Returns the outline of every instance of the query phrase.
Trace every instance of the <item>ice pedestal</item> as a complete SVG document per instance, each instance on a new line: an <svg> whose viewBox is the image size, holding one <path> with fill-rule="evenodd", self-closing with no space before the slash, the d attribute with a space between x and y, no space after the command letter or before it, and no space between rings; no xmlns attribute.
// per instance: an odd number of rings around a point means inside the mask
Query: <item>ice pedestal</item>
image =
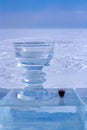
<svg viewBox="0 0 87 130"><path fill-rule="evenodd" d="M20 90L16 89L12 90L1 89L0 92L0 130L84 130L84 113L83 115L84 108L83 104L80 101L73 89L66 89L66 93L64 98L60 98L58 94L58 90L56 89L49 89L47 90L51 96L51 98L47 100L35 100L27 101L21 100L17 98L17 94L18 94Z"/></svg>

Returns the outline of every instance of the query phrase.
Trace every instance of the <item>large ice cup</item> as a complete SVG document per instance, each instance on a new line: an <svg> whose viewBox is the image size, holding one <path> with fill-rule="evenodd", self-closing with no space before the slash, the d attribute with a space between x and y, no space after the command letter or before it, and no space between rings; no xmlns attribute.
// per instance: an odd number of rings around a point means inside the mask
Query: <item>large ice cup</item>
<svg viewBox="0 0 87 130"><path fill-rule="evenodd" d="M46 79L44 78L45 76L45 72L42 71L42 70L44 66L48 66L53 56L53 52L54 44L53 42L48 42L44 41L46 42L38 41L40 42L33 41L35 42L15 42L14 45L15 49L16 57L23 67L24 67L22 75L23 79L21 80L25 83L25 87L24 90L19 93L18 92L17 98L24 100L40 100L38 99L42 100L49 99L50 97L49 93L43 88L43 83L44 83Z"/></svg>

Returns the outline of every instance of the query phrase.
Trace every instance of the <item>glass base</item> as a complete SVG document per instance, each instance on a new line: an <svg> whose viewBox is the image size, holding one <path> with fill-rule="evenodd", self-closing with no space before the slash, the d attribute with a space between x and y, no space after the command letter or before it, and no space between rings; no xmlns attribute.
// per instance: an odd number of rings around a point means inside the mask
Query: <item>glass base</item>
<svg viewBox="0 0 87 130"><path fill-rule="evenodd" d="M29 100L27 101L34 100L32 101L37 100L41 100L39 101L44 100L48 100L52 97L51 96L48 91L42 88L40 89L33 89L32 91L32 89L28 91L29 90L25 91L27 90L23 91L22 91L17 94L17 98L21 100ZM29 89L29 88L28 87L28 89Z"/></svg>
<svg viewBox="0 0 87 130"><path fill-rule="evenodd" d="M84 107L82 103L80 101L73 89L66 89L66 92L64 97L62 98L59 97L58 93L58 89L49 89L47 90L51 97L49 100L27 100L21 100L17 98L18 93L23 90L19 90L17 89L11 90L1 89L0 92L0 130L84 130Z"/></svg>

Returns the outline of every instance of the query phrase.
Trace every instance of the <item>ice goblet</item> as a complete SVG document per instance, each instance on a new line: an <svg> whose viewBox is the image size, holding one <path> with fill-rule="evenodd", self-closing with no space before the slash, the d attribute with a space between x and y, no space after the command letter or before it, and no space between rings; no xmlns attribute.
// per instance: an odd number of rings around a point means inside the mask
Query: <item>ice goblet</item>
<svg viewBox="0 0 87 130"><path fill-rule="evenodd" d="M22 65L24 69L23 68L22 77L22 81L24 82L25 86L23 90L17 94L17 98L19 99L26 100L45 100L50 98L50 96L47 90L45 88L44 90L43 83L44 83L46 79L44 78L45 76L45 72L43 72L43 68L44 66L48 66L53 56L53 52L54 44L53 42L48 42L44 41L46 42L40 41L34 41L30 42L15 42L13 43L14 45L16 57L21 65Z"/></svg>

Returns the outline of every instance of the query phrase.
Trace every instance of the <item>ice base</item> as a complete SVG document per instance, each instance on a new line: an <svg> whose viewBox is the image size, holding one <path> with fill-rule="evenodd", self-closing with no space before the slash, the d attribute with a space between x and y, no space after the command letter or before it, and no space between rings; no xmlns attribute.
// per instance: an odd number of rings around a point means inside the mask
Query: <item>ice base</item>
<svg viewBox="0 0 87 130"><path fill-rule="evenodd" d="M58 94L58 89L48 89L47 91L50 93L51 97L50 99L46 100L38 100L28 101L17 99L17 95L20 90L16 89L12 90L2 89L0 89L0 130L84 130L85 126L84 121L84 104L81 102L76 93L73 89L66 89L65 97L64 98L60 98Z"/></svg>
<svg viewBox="0 0 87 130"><path fill-rule="evenodd" d="M83 88L85 89L77 89L77 93L80 98L81 101L84 105L85 112L84 115L84 129L87 130L87 88Z"/></svg>

